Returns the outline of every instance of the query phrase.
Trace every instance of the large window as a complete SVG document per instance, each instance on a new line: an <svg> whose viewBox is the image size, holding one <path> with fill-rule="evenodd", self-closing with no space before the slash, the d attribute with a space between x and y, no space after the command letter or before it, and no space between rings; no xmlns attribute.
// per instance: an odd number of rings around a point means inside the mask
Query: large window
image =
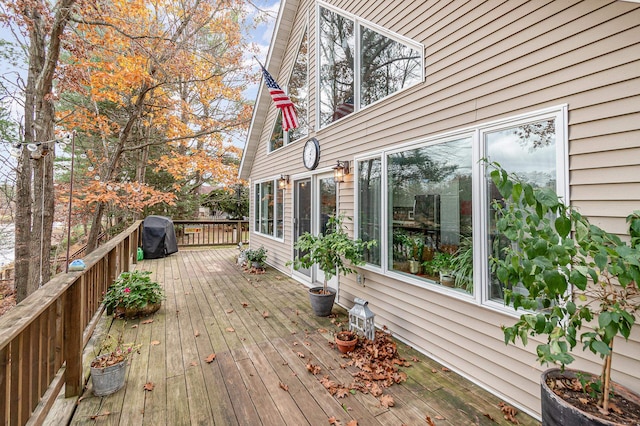
<svg viewBox="0 0 640 426"><path fill-rule="evenodd" d="M255 232L281 239L284 235L283 219L284 215L284 189L278 189L277 180L270 180L255 184L255 202L254 206L255 210L255 215L254 230Z"/></svg>
<svg viewBox="0 0 640 426"><path fill-rule="evenodd" d="M500 129L488 131L483 134L486 155L488 160L498 162L508 171L516 174L522 179L536 187L547 187L555 189L561 195L563 190L558 186L557 169L556 125L554 117L540 121L525 123L504 129ZM491 179L487 176L486 181L488 198L487 203L488 237L488 252L494 256L501 256L500 247L510 243L497 233L495 227L495 213L490 202L495 199L500 199L500 194ZM489 299L503 303L503 286L492 273L490 276ZM511 290L518 291L525 291L524 287L517 285Z"/></svg>
<svg viewBox="0 0 640 426"><path fill-rule="evenodd" d="M362 160L358 162L358 235L363 241L377 241L377 245L365 251L364 256L364 260L368 263L377 266L381 266L381 250L382 204L381 196L382 180L382 162L380 157Z"/></svg>
<svg viewBox="0 0 640 426"><path fill-rule="evenodd" d="M319 89L320 93L320 121L321 127L352 113L354 109L354 60L355 46L354 21L328 9L320 7L320 23L319 27L320 33L319 45L320 71Z"/></svg>
<svg viewBox="0 0 640 426"><path fill-rule="evenodd" d="M282 112L278 110L276 122L273 129L269 145L269 151L273 151L299 139L306 137L309 131L308 114L308 49L307 32L305 31L300 45L289 81L288 88L288 94L295 107L298 119L299 125L296 129L292 129L287 132L283 132L282 125Z"/></svg>
<svg viewBox="0 0 640 426"><path fill-rule="evenodd" d="M358 236L366 240L377 240L380 244L365 255L368 264L407 283L426 286L455 295L503 309L503 287L491 274L489 256L500 256L500 246L506 243L495 230L492 201L500 196L488 175L487 166L481 159L500 163L505 169L538 186L554 188L559 195L566 198L566 107L557 107L472 128L456 134L420 141L402 148L394 148L357 159L357 178L356 208Z"/></svg>
<svg viewBox="0 0 640 426"><path fill-rule="evenodd" d="M472 137L462 138L390 154L387 161L389 234L388 245L388 255L389 269L418 277L447 287L456 287L472 293L472 282L461 277L457 281L454 272L454 259L462 248L464 240L472 238Z"/></svg>
<svg viewBox="0 0 640 426"><path fill-rule="evenodd" d="M345 14L320 6L319 11L319 113L320 127L323 127L393 93L422 81L423 75L423 58L421 45L398 41L398 37L375 30L357 17L349 17Z"/></svg>
<svg viewBox="0 0 640 426"><path fill-rule="evenodd" d="M421 81L422 77L422 58L419 51L383 35L371 29L361 26L360 39L360 82L360 106L363 107L398 91Z"/></svg>

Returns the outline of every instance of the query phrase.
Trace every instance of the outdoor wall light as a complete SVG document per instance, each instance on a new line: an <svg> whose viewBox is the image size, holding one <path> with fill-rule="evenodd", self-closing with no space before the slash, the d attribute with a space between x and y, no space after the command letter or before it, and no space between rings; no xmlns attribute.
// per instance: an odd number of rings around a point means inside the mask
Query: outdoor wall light
<svg viewBox="0 0 640 426"><path fill-rule="evenodd" d="M345 176L349 174L349 162L348 160L342 161L338 160L337 165L333 168L334 174L334 181L337 183L344 182L344 180Z"/></svg>
<svg viewBox="0 0 640 426"><path fill-rule="evenodd" d="M349 330L357 332L362 332L367 339L371 340L375 340L375 326L374 322L375 314L369 309L367 300L356 297L354 300L354 305L349 312Z"/></svg>
<svg viewBox="0 0 640 426"><path fill-rule="evenodd" d="M279 179L278 184L279 189L285 189L289 182L289 175L282 174Z"/></svg>

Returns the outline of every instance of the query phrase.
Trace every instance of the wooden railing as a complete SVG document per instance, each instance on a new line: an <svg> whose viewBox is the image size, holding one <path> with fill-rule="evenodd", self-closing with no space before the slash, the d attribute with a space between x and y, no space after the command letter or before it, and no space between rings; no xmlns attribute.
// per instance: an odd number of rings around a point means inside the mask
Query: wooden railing
<svg viewBox="0 0 640 426"><path fill-rule="evenodd" d="M247 243L249 236L249 222L241 220L197 220L193 221L179 220L173 220L178 246L202 246L225 245L236 245L240 242Z"/></svg>
<svg viewBox="0 0 640 426"><path fill-rule="evenodd" d="M66 397L79 396L83 388L82 367L83 349L91 336L101 309L101 299L108 286L121 272L130 270L131 263L136 263L136 251L141 241L141 221L137 221L126 230L83 258L87 268L83 271L59 274L0 318L0 424L7 425L41 424L64 384Z"/></svg>

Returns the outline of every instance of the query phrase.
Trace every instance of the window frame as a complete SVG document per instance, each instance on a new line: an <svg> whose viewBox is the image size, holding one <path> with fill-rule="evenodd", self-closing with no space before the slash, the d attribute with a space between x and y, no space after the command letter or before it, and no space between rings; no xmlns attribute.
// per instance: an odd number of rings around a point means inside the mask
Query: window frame
<svg viewBox="0 0 640 426"><path fill-rule="evenodd" d="M331 5L323 1L316 1L316 8L315 79L315 121L317 129L325 129L343 120L401 93L425 82L425 45L396 33L381 26ZM353 61L354 65L354 91L353 95L354 101L354 108L353 112L321 127L320 102L321 101L319 92L320 82L320 56L318 53L320 50L320 8L327 9L344 17L354 22L354 34L355 42L354 57ZM361 83L360 70L361 62L360 58L361 48L361 25L399 43L403 44L414 49L420 53L420 78L416 83L403 88L379 99L363 107L360 106Z"/></svg>
<svg viewBox="0 0 640 426"><path fill-rule="evenodd" d="M254 205L253 233L262 236L281 242L284 242L285 236L285 228L284 223L286 199L286 188L279 188L279 176L276 177L258 180L252 182L252 186L254 193L253 199ZM263 218L262 213L262 185L268 182L272 183L274 190L273 194L274 198L273 209L273 232L272 234L260 232ZM277 224L280 219L283 224L281 237L277 237ZM277 191L282 191L282 208L278 209L276 205L278 202L278 196ZM282 211L282 218L279 218L278 211ZM257 188L260 188L259 192Z"/></svg>
<svg viewBox="0 0 640 426"><path fill-rule="evenodd" d="M489 269L487 241L488 235L488 203L486 190L487 166L481 161L485 156L486 149L484 139L485 134L524 124L555 118L556 162L556 191L566 202L570 202L569 181L568 135L568 106L563 104L555 106L476 125L391 146L386 148L357 155L354 159L354 192L359 195L359 162L381 157L382 163L381 201L382 205L381 235L380 248L381 267L366 263L362 269L381 274L407 284L427 289L434 292L481 306L488 309L510 315L517 315L514 309L499 302L489 299ZM474 256L474 293L470 294L445 287L439 284L390 269L388 248L389 228L388 172L388 155L446 142L470 136L472 145L472 232ZM359 238L359 196L354 196L354 236Z"/></svg>
<svg viewBox="0 0 640 426"><path fill-rule="evenodd" d="M298 57L302 43L306 35L307 51L307 61L306 77L307 95L306 104L307 104L305 120L307 124L307 132L295 140L290 140L289 133L282 130L282 146L272 149L271 142L274 132L278 120L282 121L282 111L276 108L276 117L267 144L267 154L279 151L290 144L306 139L309 135L310 131L312 127L309 121L309 110L310 100L309 89L311 81L309 70L310 69L309 54L309 44L308 25L305 25L302 35L298 43L298 48L289 77L287 84L283 89L289 97L289 88L294 69L297 63Z"/></svg>

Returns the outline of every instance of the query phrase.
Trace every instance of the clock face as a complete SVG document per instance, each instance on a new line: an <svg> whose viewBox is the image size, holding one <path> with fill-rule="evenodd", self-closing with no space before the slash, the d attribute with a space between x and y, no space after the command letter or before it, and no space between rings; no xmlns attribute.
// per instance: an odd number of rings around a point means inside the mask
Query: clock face
<svg viewBox="0 0 640 426"><path fill-rule="evenodd" d="M312 170L316 168L319 162L320 150L319 143L317 139L311 137L305 144L303 151L303 164L307 169Z"/></svg>

